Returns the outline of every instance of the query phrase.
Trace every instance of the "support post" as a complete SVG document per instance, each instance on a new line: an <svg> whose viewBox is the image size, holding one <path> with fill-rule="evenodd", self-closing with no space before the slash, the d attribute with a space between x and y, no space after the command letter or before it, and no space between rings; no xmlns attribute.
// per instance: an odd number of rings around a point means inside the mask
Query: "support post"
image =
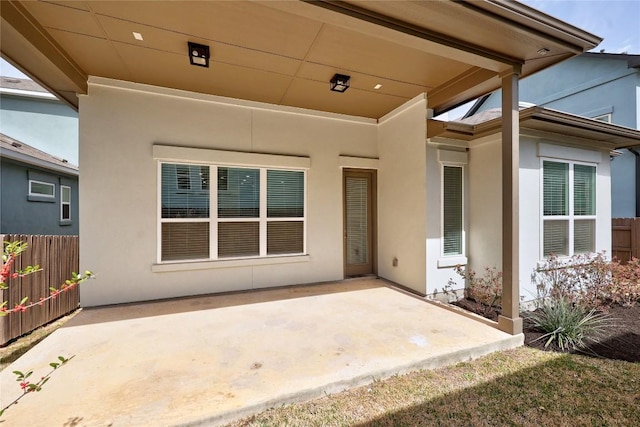
<svg viewBox="0 0 640 427"><path fill-rule="evenodd" d="M511 71L502 75L502 147L501 151L502 167L502 264L503 274L502 297L502 313L498 320L498 327L505 332L515 335L522 333L523 327L519 309L519 168L519 105L518 87L520 70L515 68Z"/></svg>

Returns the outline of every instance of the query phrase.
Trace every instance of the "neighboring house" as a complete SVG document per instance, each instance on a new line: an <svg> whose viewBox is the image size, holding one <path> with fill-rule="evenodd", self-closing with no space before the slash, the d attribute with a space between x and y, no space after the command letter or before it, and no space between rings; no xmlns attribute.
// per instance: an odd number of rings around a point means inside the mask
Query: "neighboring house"
<svg viewBox="0 0 640 427"><path fill-rule="evenodd" d="M520 100L529 103L635 129L640 129L640 55L601 53L588 52L542 71L522 81L520 87ZM614 161L611 168L612 190L612 217L640 217L640 146L635 146L623 151ZM479 99L465 117L500 106L500 90Z"/></svg>
<svg viewBox="0 0 640 427"><path fill-rule="evenodd" d="M78 168L64 160L57 158L10 137L0 133L0 234L65 235L77 235L79 230L78 211Z"/></svg>
<svg viewBox="0 0 640 427"><path fill-rule="evenodd" d="M519 268L521 273L533 273L538 267L538 263L553 253L562 257L611 250L610 150L640 143L640 131L537 106L530 106L520 110L519 208L520 214ZM501 108L493 108L455 122L428 121L429 144L442 165L444 215L442 221L445 238L448 230L456 243L454 253L465 247L471 256L467 265L481 273L484 268L501 265L500 256L486 247L500 246L501 212L501 198L493 189L500 185L501 175L493 160L500 155ZM522 296L525 301L536 297L535 285L523 277L521 282ZM456 189L457 196L450 199L446 196L448 188ZM460 169L455 177L448 171Z"/></svg>
<svg viewBox="0 0 640 427"><path fill-rule="evenodd" d="M0 77L0 132L35 148L59 158L68 160L71 164L78 164L78 113L32 80L9 77Z"/></svg>
<svg viewBox="0 0 640 427"><path fill-rule="evenodd" d="M479 265L497 259L504 270L503 311L497 327L514 334L522 332L518 298L530 284L531 268L542 256L540 230L543 221L557 220L570 230L582 224L575 209L546 219L535 203L522 212L522 196L540 200L544 191L527 180L540 181L540 170L568 167L568 178L579 176L599 201L584 208L596 249L608 245L612 231L602 224L609 219L608 150L640 140L639 132L537 109L529 121L535 135L555 135L520 143L517 90L519 79L597 46L599 38L517 2L488 0L447 2L195 2L187 8L178 2L84 2L69 4L15 1L2 3L2 54L80 111L81 215L81 264L99 272L98 282L83 290L82 303L89 306L336 280L372 273L424 295L441 288L454 273L455 263ZM502 99L502 121L476 125L435 123L426 119L501 87L507 95ZM566 196L556 201L565 204L577 190L559 171L557 185L569 185Z"/></svg>

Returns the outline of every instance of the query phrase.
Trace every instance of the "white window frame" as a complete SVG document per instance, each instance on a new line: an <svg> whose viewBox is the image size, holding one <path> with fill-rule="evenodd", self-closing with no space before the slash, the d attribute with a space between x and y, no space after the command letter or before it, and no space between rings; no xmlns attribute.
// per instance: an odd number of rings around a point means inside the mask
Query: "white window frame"
<svg viewBox="0 0 640 427"><path fill-rule="evenodd" d="M54 199L55 197L55 184L52 183L35 180L29 180L29 191L28 195L31 196L41 197ZM35 183L47 186L51 188L52 188L52 194L33 193L32 189L32 184Z"/></svg>
<svg viewBox="0 0 640 427"><path fill-rule="evenodd" d="M560 220L568 222L568 254L558 257L566 260L574 255L574 232L575 228L574 223L577 220L594 220L594 251L597 251L598 245L597 232L598 228L597 209L598 192L597 187L598 165L594 163L546 157L540 157L540 222L539 226L540 234L540 250L539 252L541 261L547 259L544 253L544 224L545 220ZM568 176L568 215L544 215L544 161L567 164L569 165ZM595 198L594 205L597 213L593 215L574 215L574 168L575 164L589 166L595 168Z"/></svg>
<svg viewBox="0 0 640 427"><path fill-rule="evenodd" d="M467 236L466 238L467 217L466 213L467 201L467 187L466 182L468 159L468 153L461 151L455 151L443 149L437 149L437 159L440 165L440 181L439 185L440 199L440 252L437 264L437 268L449 268L458 265L465 265L469 262L466 253L467 249L466 244ZM458 167L462 168L462 253L458 255L444 255L444 166L451 167Z"/></svg>
<svg viewBox="0 0 640 427"><path fill-rule="evenodd" d="M61 185L60 188L60 220L63 221L70 221L72 220L71 213L71 186ZM68 204L69 210L69 216L68 218L64 218L63 211L64 213L64 206ZM67 189L69 193L69 200L68 202L64 202L63 197L64 199L64 193L65 189Z"/></svg>
<svg viewBox="0 0 640 427"><path fill-rule="evenodd" d="M308 205L307 192L307 168L263 166L239 164L214 164L177 160L159 160L157 169L158 179L157 189L158 203L157 216L158 220L157 239L157 264L176 264L209 261L223 262L228 261L276 258L297 256L307 254L307 217ZM192 166L209 167L209 218L162 218L162 164L182 164ZM218 167L259 170L260 182L260 202L259 216L254 218L218 218L218 202L217 198L218 182ZM170 222L209 222L209 258L199 259L171 260L162 260L162 224ZM303 172L304 197L303 216L291 218L280 217L274 218L267 218L267 170L275 170ZM218 258L218 224L222 222L239 222L259 222L259 254L255 256L229 257ZM267 255L267 223L278 221L297 221L303 223L303 251L299 253Z"/></svg>
<svg viewBox="0 0 640 427"><path fill-rule="evenodd" d="M605 113L607 114L602 114L592 117L592 119L606 123L611 123L612 117L612 113Z"/></svg>

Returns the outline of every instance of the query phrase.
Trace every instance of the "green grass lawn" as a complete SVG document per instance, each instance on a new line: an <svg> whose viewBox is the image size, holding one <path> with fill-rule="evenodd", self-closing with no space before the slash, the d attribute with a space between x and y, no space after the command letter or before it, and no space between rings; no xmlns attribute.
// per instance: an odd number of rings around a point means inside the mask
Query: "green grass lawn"
<svg viewBox="0 0 640 427"><path fill-rule="evenodd" d="M370 385L308 402L294 404L272 409L229 425L234 427L245 426L503 426L640 426L640 364L541 351L526 347L492 354L477 360L431 371L422 371L375 382Z"/></svg>

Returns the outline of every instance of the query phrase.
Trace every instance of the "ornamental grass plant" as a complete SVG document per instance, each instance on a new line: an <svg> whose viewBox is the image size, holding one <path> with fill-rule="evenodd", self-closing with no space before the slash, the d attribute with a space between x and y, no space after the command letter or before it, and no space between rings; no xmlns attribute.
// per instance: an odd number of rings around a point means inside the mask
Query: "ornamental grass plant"
<svg viewBox="0 0 640 427"><path fill-rule="evenodd" d="M544 299L539 309L529 315L529 318L536 329L545 333L537 340L546 340L545 347L552 346L563 352L580 351L587 349L590 342L597 342L605 335L608 328L614 326L614 321L608 314L591 309L562 297Z"/></svg>

